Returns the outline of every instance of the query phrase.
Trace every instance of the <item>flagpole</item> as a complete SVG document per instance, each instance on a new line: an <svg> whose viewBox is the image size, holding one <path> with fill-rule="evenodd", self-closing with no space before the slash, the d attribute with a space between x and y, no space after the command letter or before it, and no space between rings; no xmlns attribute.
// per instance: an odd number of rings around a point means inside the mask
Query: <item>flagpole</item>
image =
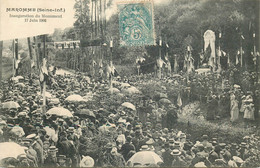
<svg viewBox="0 0 260 168"><path fill-rule="evenodd" d="M113 41L111 38L110 43L110 65L111 71L113 66L113 60L112 62L113 54ZM112 70L111 72L109 75L110 77L109 86L110 84L110 88L112 88L112 83L113 79L111 78L113 78L112 73Z"/></svg>
<svg viewBox="0 0 260 168"><path fill-rule="evenodd" d="M222 36L221 32L220 34L219 32L219 43L218 41L219 45L219 49L218 62L218 70L222 69L221 68L220 62L221 54L222 54L221 51L220 44L220 40Z"/></svg>
<svg viewBox="0 0 260 168"><path fill-rule="evenodd" d="M15 76L19 75L18 74L18 67L16 67L18 59L18 39L15 39L15 46L14 50L15 54Z"/></svg>
<svg viewBox="0 0 260 168"><path fill-rule="evenodd" d="M161 59L161 50L162 40L160 36L159 45L159 62ZM161 66L159 64L159 79L161 79Z"/></svg>
<svg viewBox="0 0 260 168"><path fill-rule="evenodd" d="M30 37L27 38L28 44L28 48L29 50L30 62L31 60L30 65L31 65L32 65L32 61L33 60L32 57L32 50L31 46ZM31 67L30 70L30 79L32 75L32 66Z"/></svg>
<svg viewBox="0 0 260 168"><path fill-rule="evenodd" d="M3 68L2 63L3 65L2 61L2 57L3 45L3 41L0 41L0 86L3 86L1 84L2 80Z"/></svg>
<svg viewBox="0 0 260 168"><path fill-rule="evenodd" d="M243 60L243 55L242 51L243 53L242 44L242 36L241 34L240 41L240 51L241 61L240 62L242 68L243 66L243 62L242 64Z"/></svg>
<svg viewBox="0 0 260 168"><path fill-rule="evenodd" d="M254 55L256 58L256 83L258 83L258 56L256 52L256 48L255 39L255 33L253 33L253 38L254 42L253 40L254 44Z"/></svg>
<svg viewBox="0 0 260 168"><path fill-rule="evenodd" d="M46 83L45 78L44 76L43 87L43 113L47 112L46 111ZM43 59L46 59L46 45L45 47L46 43L46 35L43 35Z"/></svg>
<svg viewBox="0 0 260 168"><path fill-rule="evenodd" d="M12 51L14 52L12 52L13 56L13 57L12 61L13 59L12 63L13 61L13 66L12 70L13 78L15 75L15 40L13 39Z"/></svg>

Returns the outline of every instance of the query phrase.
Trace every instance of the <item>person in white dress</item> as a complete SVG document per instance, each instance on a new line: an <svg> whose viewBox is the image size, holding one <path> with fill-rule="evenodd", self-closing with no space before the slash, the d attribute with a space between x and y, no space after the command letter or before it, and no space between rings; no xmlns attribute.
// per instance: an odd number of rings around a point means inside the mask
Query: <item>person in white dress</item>
<svg viewBox="0 0 260 168"><path fill-rule="evenodd" d="M237 101L234 93L231 93L230 98L231 103L230 106L231 119L230 117L231 122L234 122L238 120L239 116L239 114L238 101Z"/></svg>

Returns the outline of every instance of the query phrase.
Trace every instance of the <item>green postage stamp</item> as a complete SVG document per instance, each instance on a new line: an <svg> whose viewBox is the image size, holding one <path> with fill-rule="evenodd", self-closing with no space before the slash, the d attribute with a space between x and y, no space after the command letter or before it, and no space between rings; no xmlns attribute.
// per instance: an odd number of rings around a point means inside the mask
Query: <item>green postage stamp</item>
<svg viewBox="0 0 260 168"><path fill-rule="evenodd" d="M119 21L120 41L120 45L125 46L133 46L154 45L155 43L155 35L153 17L154 19L153 12L153 2L151 1L126 1L124 2L119 2L117 5L119 13Z"/></svg>

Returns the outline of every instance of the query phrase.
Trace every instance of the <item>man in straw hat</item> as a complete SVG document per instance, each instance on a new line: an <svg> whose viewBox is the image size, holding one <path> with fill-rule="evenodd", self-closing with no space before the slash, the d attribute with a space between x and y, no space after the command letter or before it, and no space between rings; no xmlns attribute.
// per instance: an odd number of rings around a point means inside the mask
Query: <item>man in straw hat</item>
<svg viewBox="0 0 260 168"><path fill-rule="evenodd" d="M185 162L181 157L181 153L178 149L174 149L171 153L171 154L173 157L172 165L170 166L175 167L183 167L188 166L188 164L187 166Z"/></svg>
<svg viewBox="0 0 260 168"><path fill-rule="evenodd" d="M54 146L50 146L48 150L48 155L44 162L44 165L50 167L56 167L57 165L57 158L56 153L57 155L58 149Z"/></svg>

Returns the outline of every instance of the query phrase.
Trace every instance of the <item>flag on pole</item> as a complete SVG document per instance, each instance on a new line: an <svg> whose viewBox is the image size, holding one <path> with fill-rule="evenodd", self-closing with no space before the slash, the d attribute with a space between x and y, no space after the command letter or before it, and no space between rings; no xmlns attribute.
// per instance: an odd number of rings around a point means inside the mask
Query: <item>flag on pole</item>
<svg viewBox="0 0 260 168"><path fill-rule="evenodd" d="M110 43L110 48L114 47L113 46L113 40L111 40Z"/></svg>
<svg viewBox="0 0 260 168"><path fill-rule="evenodd" d="M187 46L187 50L190 51L190 46Z"/></svg>
<svg viewBox="0 0 260 168"><path fill-rule="evenodd" d="M223 56L226 56L226 51L225 53L222 49L222 52Z"/></svg>
<svg viewBox="0 0 260 168"><path fill-rule="evenodd" d="M48 76L47 63L46 58L43 58L42 66L40 70L40 82L42 82L46 81L46 80Z"/></svg>
<svg viewBox="0 0 260 168"><path fill-rule="evenodd" d="M238 54L237 56L236 54L236 65L239 64Z"/></svg>
<svg viewBox="0 0 260 168"><path fill-rule="evenodd" d="M175 55L174 66L174 72L177 73L178 69L178 65L176 56Z"/></svg>
<svg viewBox="0 0 260 168"><path fill-rule="evenodd" d="M177 104L180 108L182 106L182 102L181 97L179 92L177 100Z"/></svg>
<svg viewBox="0 0 260 168"><path fill-rule="evenodd" d="M229 57L227 59L227 63L229 67L230 65L230 60L229 53L227 57Z"/></svg>

